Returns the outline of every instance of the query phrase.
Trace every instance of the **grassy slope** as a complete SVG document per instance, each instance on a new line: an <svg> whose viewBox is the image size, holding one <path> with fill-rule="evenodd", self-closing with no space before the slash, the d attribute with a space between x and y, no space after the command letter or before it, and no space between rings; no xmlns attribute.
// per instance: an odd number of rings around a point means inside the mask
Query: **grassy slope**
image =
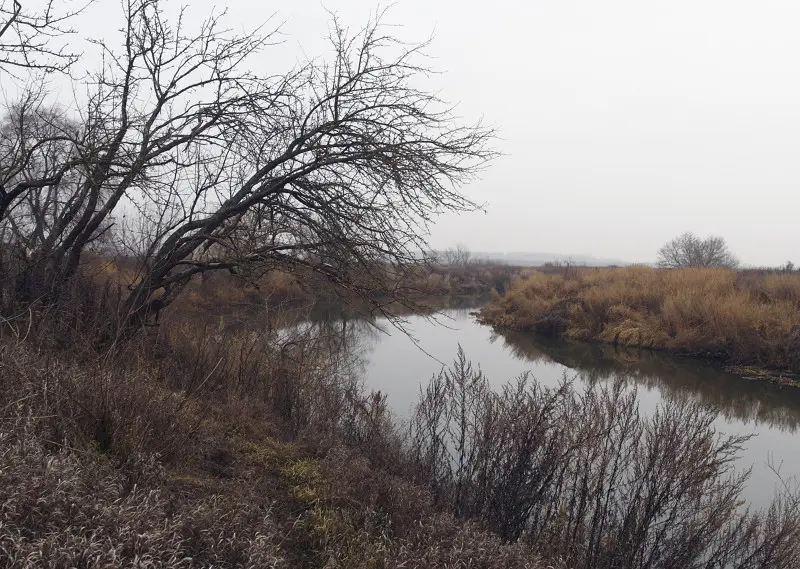
<svg viewBox="0 0 800 569"><path fill-rule="evenodd" d="M499 328L538 332L564 338L612 343L719 357L729 362L800 371L796 326L800 325L800 274L748 274L722 269L659 270L643 267L618 269L574 269L559 275L532 274L516 283L505 295L496 298L482 312L482 320Z"/></svg>
<svg viewBox="0 0 800 569"><path fill-rule="evenodd" d="M65 352L11 336L0 337L0 565L9 569L87 567L356 567L543 567L528 548L504 544L488 533L435 511L426 491L401 477L394 466L399 452L391 425L380 422L380 410L358 399L348 406L340 386L324 384L322 376L305 375L303 389L292 393L291 403L277 388L274 355L263 346L244 346L252 334L228 340L204 337L198 327L182 327L166 332L154 343L143 342L115 358L74 347ZM288 428L286 416L304 419L302 428ZM295 354L293 363L306 356Z"/></svg>

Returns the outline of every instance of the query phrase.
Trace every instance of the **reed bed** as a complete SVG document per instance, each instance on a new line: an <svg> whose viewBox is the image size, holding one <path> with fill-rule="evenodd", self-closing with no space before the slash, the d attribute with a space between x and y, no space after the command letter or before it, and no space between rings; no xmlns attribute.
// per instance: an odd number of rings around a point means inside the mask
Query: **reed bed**
<svg viewBox="0 0 800 569"><path fill-rule="evenodd" d="M594 341L714 357L730 363L800 371L800 274L751 274L724 269L698 269L662 270L645 267L630 267L615 269L573 269L557 275L536 272L517 282L502 296L497 296L482 312L482 320L501 329L527 331L575 340Z"/></svg>

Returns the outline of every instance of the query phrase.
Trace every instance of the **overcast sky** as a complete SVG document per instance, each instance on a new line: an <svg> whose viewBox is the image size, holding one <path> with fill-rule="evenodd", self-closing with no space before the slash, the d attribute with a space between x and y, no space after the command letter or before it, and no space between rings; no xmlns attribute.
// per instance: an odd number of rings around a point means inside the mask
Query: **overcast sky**
<svg viewBox="0 0 800 569"><path fill-rule="evenodd" d="M800 263L800 52L800 1L677 0L663 1L582 0L398 0L389 11L387 22L398 25L397 35L412 42L435 36L428 51L441 74L430 83L445 99L459 103L459 113L470 120L482 116L499 130L498 148L504 153L466 192L486 206L486 212L441 218L432 230L431 244L439 249L460 242L480 251L533 251L613 257L631 261L653 261L662 242L684 231L722 235L744 263L777 265L790 259ZM191 0L192 14L203 14L216 5L230 8L230 24L248 29L275 13L274 22L282 21L285 44L264 55L264 67L276 72L306 55L323 54L329 19L326 10L335 11L344 24L359 28L379 4L365 0L294 0L283 2ZM92 21L120 13L115 0L103 0L93 8Z"/></svg>

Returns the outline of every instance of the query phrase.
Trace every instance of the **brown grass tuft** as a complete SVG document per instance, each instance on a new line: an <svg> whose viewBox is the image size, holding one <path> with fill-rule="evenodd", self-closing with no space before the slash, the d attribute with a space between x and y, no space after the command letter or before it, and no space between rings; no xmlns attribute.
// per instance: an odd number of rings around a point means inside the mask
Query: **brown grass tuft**
<svg viewBox="0 0 800 569"><path fill-rule="evenodd" d="M67 449L49 453L30 433L15 433L3 425L0 433L0 565L8 569L32 569L40 567L78 567L195 568L208 567L279 568L287 566L279 547L279 531L269 511L262 511L254 500L206 496L200 499L179 499L163 489L163 474L153 462L140 465L136 483L132 483L127 471L114 468L107 460Z"/></svg>

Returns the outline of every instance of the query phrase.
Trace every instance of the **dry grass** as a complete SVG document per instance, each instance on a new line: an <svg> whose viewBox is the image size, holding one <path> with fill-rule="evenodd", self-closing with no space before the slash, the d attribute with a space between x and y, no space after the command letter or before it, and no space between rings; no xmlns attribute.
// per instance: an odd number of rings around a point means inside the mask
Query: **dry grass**
<svg viewBox="0 0 800 569"><path fill-rule="evenodd" d="M421 568L523 569L562 568L561 564L554 559L546 563L530 547L520 543L504 543L495 535L471 522L459 521L450 515L437 512L427 491L423 487L374 467L365 455L342 448L334 448L322 459L296 461L283 470L292 492L307 509L297 522L305 530L309 539L309 549L316 554L309 560L313 566L346 567L355 569L408 567Z"/></svg>
<svg viewBox="0 0 800 569"><path fill-rule="evenodd" d="M7 324L0 342L0 565L13 568L54 567L348 567L356 569L406 567L538 568L563 566L563 559L586 560L580 539L569 537L578 526L566 524L564 516L585 520L567 495L539 494L524 504L532 489L549 487L543 469L589 477L597 463L548 451L543 463L535 445L551 440L553 449L607 448L602 460L615 460L608 446L581 443L592 426L617 416L615 410L597 405L584 429L573 430L575 414L590 417L570 398L561 408L575 413L541 413L529 391L518 391L519 399L497 399L495 423L473 406L475 424L497 428L485 437L495 451L478 477L441 476L450 462L430 463L393 423L383 397L363 389L356 342L360 333L352 324L308 323L288 328L275 322L178 310L115 352L98 352L80 338L94 320L91 289L86 288L53 334L46 334L48 321L25 326L23 317ZM761 521L753 521L750 533L732 533L720 543L742 552L760 544ZM774 518L780 555L795 555L782 542L795 521ZM493 497L484 509L474 499L478 478ZM555 507L541 525L523 513ZM478 402L492 397L483 386L472 395L456 400ZM695 503L684 501L684 517L693 519ZM775 281L773 294L789 295L785 283ZM772 557L760 565L744 564L740 567L779 567ZM625 502L632 513L647 500ZM458 419L453 398L446 417ZM461 473L476 465L465 458ZM687 446L679 435L671 448ZM646 566L639 562L624 565L633 569ZM536 428L537 415L547 419ZM521 487L502 486L510 480Z"/></svg>
<svg viewBox="0 0 800 569"><path fill-rule="evenodd" d="M213 483L221 474L218 462L225 462L223 424L207 420L209 403L169 389L162 365L140 353L114 359L107 354L92 360L66 352L39 349L24 342L3 339L0 348L0 566L12 568L125 567L287 567L280 545L283 534L271 515L269 498L259 495L256 487L240 486L224 491ZM176 478L179 472L192 472L200 490L184 491Z"/></svg>
<svg viewBox="0 0 800 569"><path fill-rule="evenodd" d="M144 465L151 471L144 481L139 475L137 484L132 483L126 471L115 468L100 456L92 456L64 449L54 452L47 451L31 433L21 437L4 425L0 431L0 565L8 569L61 568L76 567L195 568L206 567L279 568L288 566L279 547L281 536L269 510L262 510L258 501L209 495L196 499L177 499L164 487L163 475L154 464Z"/></svg>
<svg viewBox="0 0 800 569"><path fill-rule="evenodd" d="M167 321L159 333L143 337L117 354L65 351L20 340L12 334L0 339L0 566L9 568L204 567L226 568L347 566L356 569L406 567L541 568L545 566L528 546L505 544L489 532L436 511L426 490L401 475L407 461L402 440L386 412L385 398L366 393L355 378L345 331L301 327L290 333L278 328L191 327L192 319Z"/></svg>
<svg viewBox="0 0 800 569"><path fill-rule="evenodd" d="M0 344L0 418L3 422L24 417L28 429L56 448L63 447L91 448L115 456L122 462L144 455L158 456L160 461L166 463L183 461L190 450L187 445L199 427L200 419L198 402L166 389L158 367L135 357L126 362L85 361L64 353L33 348L27 345L5 341Z"/></svg>
<svg viewBox="0 0 800 569"><path fill-rule="evenodd" d="M631 267L622 269L581 269L562 275L535 273L516 283L503 297L496 297L481 315L485 321L499 328L539 332L553 336L675 351L717 357L736 363L800 370L800 333L800 274L745 274L723 269L658 270L645 267Z"/></svg>
<svg viewBox="0 0 800 569"><path fill-rule="evenodd" d="M197 278L191 281L183 295L176 301L178 311L192 309L212 312L216 314L224 314L240 308L250 308L257 306L305 305L313 302L315 296L310 289L302 285L298 276L272 269L257 278L247 279L238 278L225 273L210 274L206 279Z"/></svg>

